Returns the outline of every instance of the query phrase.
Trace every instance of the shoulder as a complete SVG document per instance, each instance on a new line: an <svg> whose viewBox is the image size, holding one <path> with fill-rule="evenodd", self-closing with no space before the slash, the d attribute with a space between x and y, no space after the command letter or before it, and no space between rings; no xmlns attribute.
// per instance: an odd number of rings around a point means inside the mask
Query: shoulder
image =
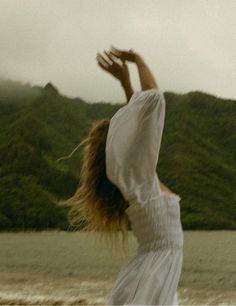
<svg viewBox="0 0 236 306"><path fill-rule="evenodd" d="M129 101L126 105L123 106L112 116L111 121L113 123L117 121L116 119L133 120L135 119L135 114L139 115L138 114L146 109L148 110L159 109L164 110L165 108L165 100L163 92L159 89L153 89L142 90L134 92Z"/></svg>
<svg viewBox="0 0 236 306"><path fill-rule="evenodd" d="M129 101L128 105L132 105L133 103L142 102L146 102L150 101L155 103L156 102L165 103L165 99L162 90L156 88L152 88L152 89L143 90L134 92Z"/></svg>

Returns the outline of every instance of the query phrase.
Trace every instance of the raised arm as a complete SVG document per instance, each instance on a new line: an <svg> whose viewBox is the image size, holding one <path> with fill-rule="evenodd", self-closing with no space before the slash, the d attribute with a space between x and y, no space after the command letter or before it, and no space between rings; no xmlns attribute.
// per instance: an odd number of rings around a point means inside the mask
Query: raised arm
<svg viewBox="0 0 236 306"><path fill-rule="evenodd" d="M130 99L134 92L132 86L129 73L128 66L126 61L132 62L136 64L138 69L139 77L142 90L154 89L158 89L158 85L150 69L146 63L141 55L135 52L131 49L128 51L124 50L120 50L112 46L109 52L105 51L103 55L101 53L97 53L97 57L98 65L104 70L111 74L117 79L119 80L121 85L125 92L128 104Z"/></svg>
<svg viewBox="0 0 236 306"><path fill-rule="evenodd" d="M132 49L128 50L129 51L124 50L120 50L112 46L111 49L110 53L118 58L122 60L126 60L131 62L136 63L138 70L140 82L142 90L144 90L156 88L158 89L158 85L150 69L144 60L143 57Z"/></svg>
<svg viewBox="0 0 236 306"><path fill-rule="evenodd" d="M135 62L136 62L139 74L139 77L141 85L142 90L157 88L158 90L158 85L151 71L141 56L142 55L136 54L136 58Z"/></svg>
<svg viewBox="0 0 236 306"><path fill-rule="evenodd" d="M134 92L131 84L130 78L126 79L124 79L121 83L121 85L123 88L124 89L127 100L127 104L128 103L130 99Z"/></svg>
<svg viewBox="0 0 236 306"><path fill-rule="evenodd" d="M109 73L114 77L119 80L122 87L124 89L127 100L127 104L134 92L132 86L129 73L128 66L125 60L115 58L112 54L105 51L104 50L105 55L103 55L99 53L97 53L97 61L99 66L104 70Z"/></svg>

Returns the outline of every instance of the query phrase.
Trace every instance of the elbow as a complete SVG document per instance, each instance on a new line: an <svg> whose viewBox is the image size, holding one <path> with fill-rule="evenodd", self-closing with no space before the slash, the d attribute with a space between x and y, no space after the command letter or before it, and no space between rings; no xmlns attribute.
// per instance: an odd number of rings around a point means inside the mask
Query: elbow
<svg viewBox="0 0 236 306"><path fill-rule="evenodd" d="M159 89L159 87L157 83L153 82L145 84L144 85L142 89L144 90L155 89Z"/></svg>

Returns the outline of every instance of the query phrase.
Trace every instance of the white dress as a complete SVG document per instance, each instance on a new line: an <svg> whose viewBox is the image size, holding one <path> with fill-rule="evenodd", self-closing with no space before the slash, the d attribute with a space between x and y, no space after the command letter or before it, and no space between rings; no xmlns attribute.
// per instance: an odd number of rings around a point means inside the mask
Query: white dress
<svg viewBox="0 0 236 306"><path fill-rule="evenodd" d="M107 176L119 189L130 205L125 212L130 220L133 233L137 240L138 247L135 253L122 268L115 283L109 298L108 305L178 305L177 289L182 268L183 252L183 230L180 218L180 195L162 192L160 186L156 170L165 118L165 99L163 93L158 89L150 89L143 91L138 91L133 94L128 104L120 108L111 119L106 142L106 168Z"/></svg>

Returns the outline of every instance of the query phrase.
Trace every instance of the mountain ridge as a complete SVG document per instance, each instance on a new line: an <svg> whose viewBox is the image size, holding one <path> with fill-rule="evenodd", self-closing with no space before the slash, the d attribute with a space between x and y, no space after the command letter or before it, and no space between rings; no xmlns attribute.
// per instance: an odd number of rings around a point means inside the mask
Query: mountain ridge
<svg viewBox="0 0 236 306"><path fill-rule="evenodd" d="M58 199L70 197L79 185L79 179L82 157L80 149L69 159L59 163L55 162L57 158L68 155L87 134L94 120L112 117L119 108L127 103L112 104L107 102L89 103L78 97L70 98L61 94L55 85L49 82L43 87L39 86L32 86L28 83L24 85L19 82L0 81L0 121L1 125L0 136L0 230L57 228L66 229L68 225L66 216L67 210L56 205ZM159 159L157 166L158 176L168 187L181 196L181 218L184 229L236 229L236 198L234 191L236 184L236 100L221 98L197 90L182 94L178 94L168 91L164 92L166 103L166 116ZM31 197L25 197L22 186L25 182L29 189L32 181ZM32 212L40 211L40 221ZM56 216L54 220L47 215L53 212ZM33 191L37 194L38 199L34 202ZM40 196L44 202L40 209Z"/></svg>

